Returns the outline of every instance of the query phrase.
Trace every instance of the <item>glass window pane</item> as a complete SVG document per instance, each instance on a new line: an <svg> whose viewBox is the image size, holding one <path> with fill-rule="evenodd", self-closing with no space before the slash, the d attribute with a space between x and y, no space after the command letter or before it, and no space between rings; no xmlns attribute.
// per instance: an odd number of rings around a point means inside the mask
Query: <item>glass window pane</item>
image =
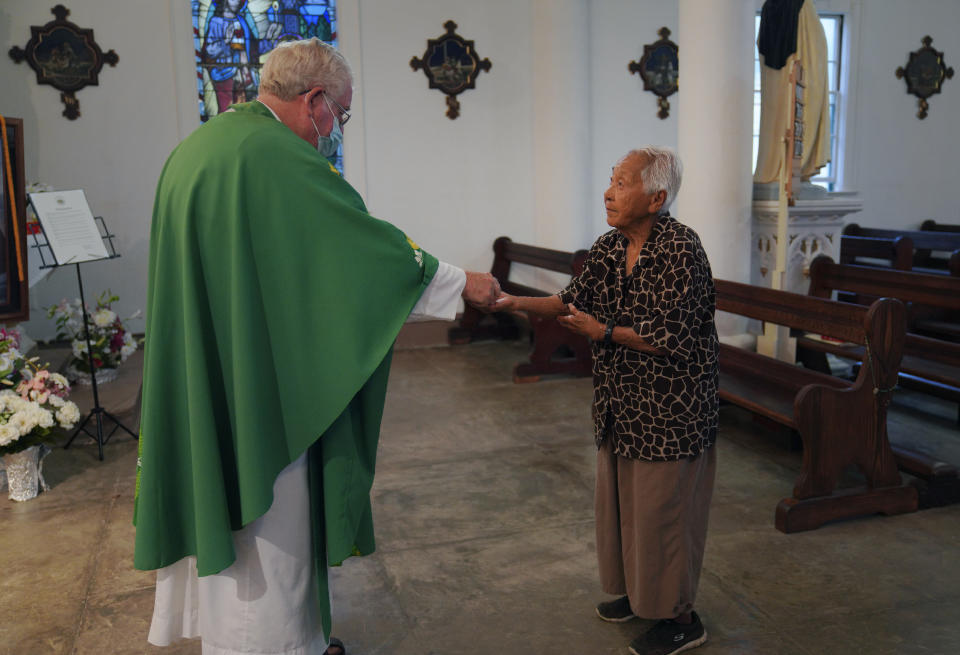
<svg viewBox="0 0 960 655"><path fill-rule="evenodd" d="M837 53L838 19L832 16L821 16L820 20L826 36L827 48L827 58L830 60L837 60Z"/></svg>
<svg viewBox="0 0 960 655"><path fill-rule="evenodd" d="M755 103L753 114L753 125L752 132L754 135L758 135L760 130L760 106Z"/></svg>
<svg viewBox="0 0 960 655"><path fill-rule="evenodd" d="M836 59L837 57L836 53L837 41L836 19L825 16L820 16L820 24L823 25L823 31L827 38L827 59Z"/></svg>
<svg viewBox="0 0 960 655"><path fill-rule="evenodd" d="M756 166L757 162L759 145L759 136L753 136L752 157L752 166L751 170L756 170Z"/></svg>
<svg viewBox="0 0 960 655"><path fill-rule="evenodd" d="M198 80L198 105L202 122L206 121L234 104L252 101L258 94L261 68L270 52L282 42L316 37L328 43L337 44L337 25L336 0L285 0L281 2L232 2L228 0L191 0L195 58ZM337 169L342 171L342 148L332 160Z"/></svg>
<svg viewBox="0 0 960 655"><path fill-rule="evenodd" d="M198 91L203 121L226 110L233 103L249 101L256 97L259 85L260 70L268 55L280 42L315 37L335 45L337 26L335 0L287 0L283 2L229 2L225 0L191 0L195 55L198 77Z"/></svg>
<svg viewBox="0 0 960 655"><path fill-rule="evenodd" d="M760 98L759 93L755 93L755 99L753 107L753 126L752 133L755 135L759 134L759 127L761 115L761 109Z"/></svg>
<svg viewBox="0 0 960 655"><path fill-rule="evenodd" d="M755 17L755 27L754 50L754 58L758 63L760 57L757 42L758 37L759 33L760 21L760 13L757 13Z"/></svg>

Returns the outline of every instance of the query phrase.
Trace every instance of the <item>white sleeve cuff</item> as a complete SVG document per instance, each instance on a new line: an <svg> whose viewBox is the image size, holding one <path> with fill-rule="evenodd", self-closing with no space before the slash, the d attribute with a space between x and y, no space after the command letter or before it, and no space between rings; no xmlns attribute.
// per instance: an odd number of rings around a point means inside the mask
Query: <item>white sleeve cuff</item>
<svg viewBox="0 0 960 655"><path fill-rule="evenodd" d="M441 261L435 274L411 312L408 321L430 320L432 319L451 320L455 318L461 296L466 283L466 273L461 269Z"/></svg>

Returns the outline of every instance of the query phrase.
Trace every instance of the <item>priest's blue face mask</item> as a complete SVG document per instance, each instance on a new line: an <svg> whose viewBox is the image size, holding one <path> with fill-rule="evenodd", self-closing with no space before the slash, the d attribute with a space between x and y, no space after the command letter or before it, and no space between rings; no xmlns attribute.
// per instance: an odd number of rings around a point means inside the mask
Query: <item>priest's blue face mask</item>
<svg viewBox="0 0 960 655"><path fill-rule="evenodd" d="M316 147L319 153L325 157L330 158L336 155L337 151L342 143L343 137L341 122L334 112L332 108L325 92L321 92L333 119L333 124L329 135L325 136L321 135L317 125L311 115L311 121L317 133L318 138Z"/></svg>

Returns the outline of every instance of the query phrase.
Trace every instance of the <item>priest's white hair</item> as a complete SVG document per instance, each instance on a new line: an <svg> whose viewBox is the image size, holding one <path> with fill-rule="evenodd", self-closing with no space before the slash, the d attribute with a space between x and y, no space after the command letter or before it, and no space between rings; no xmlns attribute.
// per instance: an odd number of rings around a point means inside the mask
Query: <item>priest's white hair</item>
<svg viewBox="0 0 960 655"><path fill-rule="evenodd" d="M353 84L353 76L351 68L345 57L334 47L315 37L311 39L283 42L270 52L261 71L260 89L285 101L293 100L303 91L317 87L323 87L331 96L338 97Z"/></svg>
<svg viewBox="0 0 960 655"><path fill-rule="evenodd" d="M681 185L683 168L681 160L675 150L666 147L652 146L648 146L633 150L624 157L639 156L645 157L647 161L646 166L640 171L640 178L646 193L653 194L659 191L666 191L666 198L660 210L661 215L666 215Z"/></svg>

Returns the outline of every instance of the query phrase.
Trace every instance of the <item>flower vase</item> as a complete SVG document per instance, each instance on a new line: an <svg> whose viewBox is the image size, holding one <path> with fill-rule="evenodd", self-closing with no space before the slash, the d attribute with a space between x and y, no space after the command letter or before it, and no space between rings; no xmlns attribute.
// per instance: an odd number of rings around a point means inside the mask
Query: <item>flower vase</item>
<svg viewBox="0 0 960 655"><path fill-rule="evenodd" d="M41 456L40 452L41 446L34 445L16 453L11 453L3 455L8 487L8 497L15 501L25 501L36 497L41 487L45 487L40 468Z"/></svg>
<svg viewBox="0 0 960 655"><path fill-rule="evenodd" d="M77 369L72 363L66 367L65 374L73 382L88 386L92 385L91 375L87 372ZM107 383L115 380L118 376L118 368L103 367L96 370L96 377L98 385Z"/></svg>

